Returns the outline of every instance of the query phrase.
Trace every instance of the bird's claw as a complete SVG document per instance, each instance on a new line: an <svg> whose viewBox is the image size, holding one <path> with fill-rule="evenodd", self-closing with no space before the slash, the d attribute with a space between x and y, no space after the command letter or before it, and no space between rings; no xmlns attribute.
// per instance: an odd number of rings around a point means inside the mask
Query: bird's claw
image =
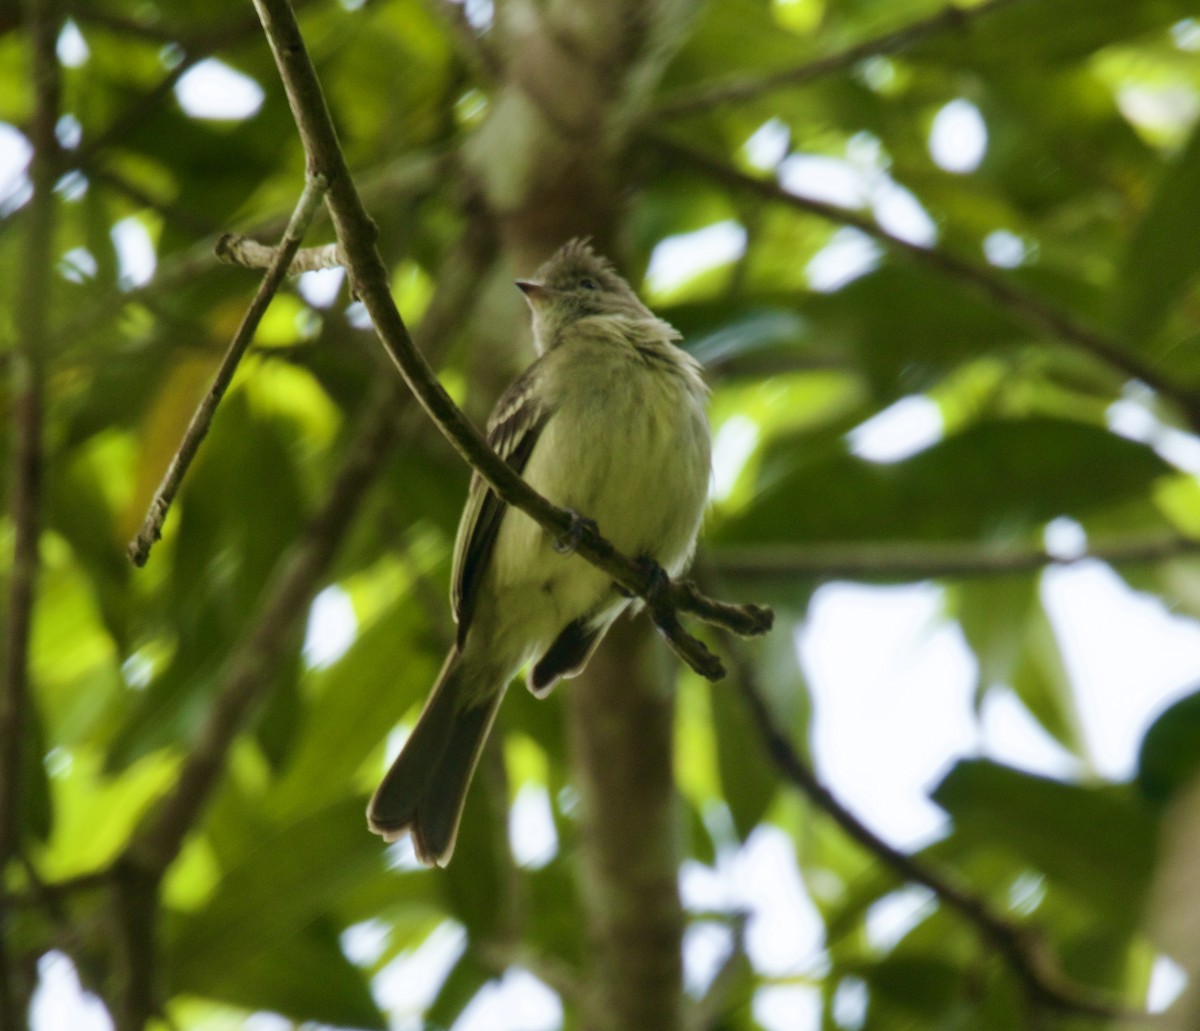
<svg viewBox="0 0 1200 1031"><path fill-rule="evenodd" d="M566 509L571 519L571 525L565 533L553 541L553 547L556 552L563 555L569 555L575 552L584 535L589 532L597 536L599 532L597 523L593 520L583 516L571 509Z"/></svg>
<svg viewBox="0 0 1200 1031"><path fill-rule="evenodd" d="M650 582L650 587L645 598L652 608L671 583L669 576L659 563L649 556L643 555L635 560L637 565L643 570ZM617 584L617 592L626 598L632 598L635 594Z"/></svg>

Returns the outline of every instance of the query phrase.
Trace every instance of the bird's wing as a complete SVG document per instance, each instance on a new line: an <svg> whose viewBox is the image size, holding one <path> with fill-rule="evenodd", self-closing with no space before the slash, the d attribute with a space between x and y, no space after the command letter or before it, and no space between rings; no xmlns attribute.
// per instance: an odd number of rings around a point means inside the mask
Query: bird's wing
<svg viewBox="0 0 1200 1031"><path fill-rule="evenodd" d="M469 628L479 587L488 564L507 505L491 489L476 472L472 477L467 501L460 522L454 551L451 595L452 607L457 624L457 642L462 647ZM489 420L486 437L488 442L501 458L518 474L522 472L551 412L535 397L531 387L535 367L531 366L505 392L498 401Z"/></svg>

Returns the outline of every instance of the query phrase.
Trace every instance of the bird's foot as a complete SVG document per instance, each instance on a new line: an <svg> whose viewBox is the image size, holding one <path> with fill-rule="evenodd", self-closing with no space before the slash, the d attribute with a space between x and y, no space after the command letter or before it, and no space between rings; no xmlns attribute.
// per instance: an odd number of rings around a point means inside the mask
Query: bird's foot
<svg viewBox="0 0 1200 1031"><path fill-rule="evenodd" d="M569 555L574 553L585 534L589 532L598 536L599 532L597 523L593 520L582 516L577 512L571 509L566 509L571 519L571 524L566 533L553 541L553 548L558 554Z"/></svg>
<svg viewBox="0 0 1200 1031"><path fill-rule="evenodd" d="M659 563L648 555L643 555L634 560L648 578L650 584L646 599L652 609L656 606L671 583L669 576ZM616 589L623 597L632 598L634 594L617 584Z"/></svg>

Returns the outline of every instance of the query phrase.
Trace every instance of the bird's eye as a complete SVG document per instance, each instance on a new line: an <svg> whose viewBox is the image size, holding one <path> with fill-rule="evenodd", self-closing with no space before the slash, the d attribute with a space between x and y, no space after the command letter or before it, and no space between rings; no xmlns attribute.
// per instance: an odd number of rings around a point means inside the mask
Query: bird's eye
<svg viewBox="0 0 1200 1031"><path fill-rule="evenodd" d="M579 287L590 290L597 290L598 286L595 280L589 277L584 277L579 282Z"/></svg>

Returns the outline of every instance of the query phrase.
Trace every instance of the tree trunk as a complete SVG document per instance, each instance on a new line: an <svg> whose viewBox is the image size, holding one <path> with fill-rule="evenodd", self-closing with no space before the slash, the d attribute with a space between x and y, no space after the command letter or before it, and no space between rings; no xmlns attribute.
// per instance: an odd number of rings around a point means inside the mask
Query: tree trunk
<svg viewBox="0 0 1200 1031"><path fill-rule="evenodd" d="M645 619L620 619L584 674L569 685L569 730L582 825L580 882L591 956L583 1026L589 1031L675 1031L682 1027L682 939L684 918L676 882L681 860L678 801L673 778L674 691L665 653Z"/></svg>

